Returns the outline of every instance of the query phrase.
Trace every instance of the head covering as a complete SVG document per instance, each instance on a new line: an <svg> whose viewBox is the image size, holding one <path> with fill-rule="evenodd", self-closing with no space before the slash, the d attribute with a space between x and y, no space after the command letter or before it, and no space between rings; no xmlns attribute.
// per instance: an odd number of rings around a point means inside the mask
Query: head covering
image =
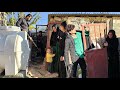
<svg viewBox="0 0 120 90"><path fill-rule="evenodd" d="M111 38L116 38L116 34L115 30L109 30L108 34L111 33L113 34L113 37Z"/></svg>
<svg viewBox="0 0 120 90"><path fill-rule="evenodd" d="M61 23L61 27L62 25L65 29L67 25L66 21L65 21Z"/></svg>
<svg viewBox="0 0 120 90"><path fill-rule="evenodd" d="M51 27L53 28L54 26L57 30L58 25L57 27L57 24L55 24Z"/></svg>

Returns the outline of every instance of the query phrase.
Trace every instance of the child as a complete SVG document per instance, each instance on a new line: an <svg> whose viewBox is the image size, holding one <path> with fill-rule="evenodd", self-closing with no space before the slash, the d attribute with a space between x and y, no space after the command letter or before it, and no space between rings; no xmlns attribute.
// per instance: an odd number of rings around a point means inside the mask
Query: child
<svg viewBox="0 0 120 90"><path fill-rule="evenodd" d="M47 71L51 73L51 64L53 60L52 58L56 55L51 53L53 52L52 51L50 47L48 49L47 47L46 54L46 70L49 70Z"/></svg>

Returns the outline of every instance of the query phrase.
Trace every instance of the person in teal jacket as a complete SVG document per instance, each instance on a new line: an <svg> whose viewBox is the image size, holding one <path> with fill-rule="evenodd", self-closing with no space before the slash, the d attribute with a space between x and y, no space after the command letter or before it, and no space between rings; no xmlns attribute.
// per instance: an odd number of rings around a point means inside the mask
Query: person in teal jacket
<svg viewBox="0 0 120 90"><path fill-rule="evenodd" d="M77 75L77 68L78 64L80 65L82 72L82 78L86 78L86 64L84 58L84 49L82 40L82 36L80 32L76 32L75 25L69 24L68 24L66 29L67 29L68 34L65 41L65 56L64 54L65 58L66 67L70 68L72 68L66 71L70 71L68 74L69 77L74 77L76 78L77 77L76 73ZM69 50L70 52L70 58L68 53ZM71 58L72 65L70 62L70 59Z"/></svg>
<svg viewBox="0 0 120 90"><path fill-rule="evenodd" d="M79 59L73 64L73 77L78 77L76 76L77 70L78 63L80 65L82 72L82 78L86 78L86 64L84 58L84 48L82 40L82 36L80 32L76 32L75 36L76 35L77 36L72 38L74 38L75 48L75 52L78 57L79 55Z"/></svg>

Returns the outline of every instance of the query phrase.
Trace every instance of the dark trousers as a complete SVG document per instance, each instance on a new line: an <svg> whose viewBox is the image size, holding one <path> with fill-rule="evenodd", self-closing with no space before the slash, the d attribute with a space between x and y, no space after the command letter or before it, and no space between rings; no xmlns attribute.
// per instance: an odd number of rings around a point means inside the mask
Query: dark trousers
<svg viewBox="0 0 120 90"><path fill-rule="evenodd" d="M115 63L115 58L114 60L110 59L109 59L108 68L108 77L111 78L120 78L119 71L119 61L116 61ZM117 59L117 58L116 57L116 59ZM118 60L119 60L119 59L118 58Z"/></svg>
<svg viewBox="0 0 120 90"><path fill-rule="evenodd" d="M73 77L77 78L75 77L77 77L76 73L77 75L77 69L78 63L80 65L82 72L82 78L86 78L86 64L84 58L79 58L73 65Z"/></svg>
<svg viewBox="0 0 120 90"><path fill-rule="evenodd" d="M51 67L52 65L52 71L53 73L56 72L58 73L59 64L59 60L58 56L59 58L57 48L56 46L52 46L53 50L53 53L56 55L53 57L53 61Z"/></svg>
<svg viewBox="0 0 120 90"><path fill-rule="evenodd" d="M52 73L51 68L51 63L46 62L46 66L45 67L48 72Z"/></svg>
<svg viewBox="0 0 120 90"><path fill-rule="evenodd" d="M58 71L59 76L57 77L62 78L66 78L66 69L64 61L60 61L59 64L59 73Z"/></svg>

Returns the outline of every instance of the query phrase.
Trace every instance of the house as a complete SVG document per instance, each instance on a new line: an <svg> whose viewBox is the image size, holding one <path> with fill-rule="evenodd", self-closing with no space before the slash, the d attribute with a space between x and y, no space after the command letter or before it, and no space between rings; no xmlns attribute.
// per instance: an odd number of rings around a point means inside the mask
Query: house
<svg viewBox="0 0 120 90"><path fill-rule="evenodd" d="M108 30L110 29L114 29L115 30L118 37L120 37L120 32L119 34L120 26L119 28L120 20L120 14L49 14L48 17L48 23L56 22L67 21L69 23L75 24L79 30L80 27L77 25L81 24L90 23L106 23L108 27L107 26Z"/></svg>
<svg viewBox="0 0 120 90"><path fill-rule="evenodd" d="M110 29L114 29L116 32L117 37L120 38L120 14L83 14L79 13L81 14L49 14L48 17L48 23L49 27L48 32L47 42L47 46L49 46L50 39L51 33L52 32L51 25L53 25L53 23L57 23L55 22L59 23L63 21L65 21L69 24L73 24L78 28L76 29L81 30L82 28L80 27L82 24L91 25L91 26L89 26L90 31L91 39L95 42L101 39L101 38L103 39L105 38L105 34L104 30L106 30L106 35ZM119 52L120 50L120 45L119 47ZM94 27L92 27L93 24ZM120 42L120 39L119 40Z"/></svg>

